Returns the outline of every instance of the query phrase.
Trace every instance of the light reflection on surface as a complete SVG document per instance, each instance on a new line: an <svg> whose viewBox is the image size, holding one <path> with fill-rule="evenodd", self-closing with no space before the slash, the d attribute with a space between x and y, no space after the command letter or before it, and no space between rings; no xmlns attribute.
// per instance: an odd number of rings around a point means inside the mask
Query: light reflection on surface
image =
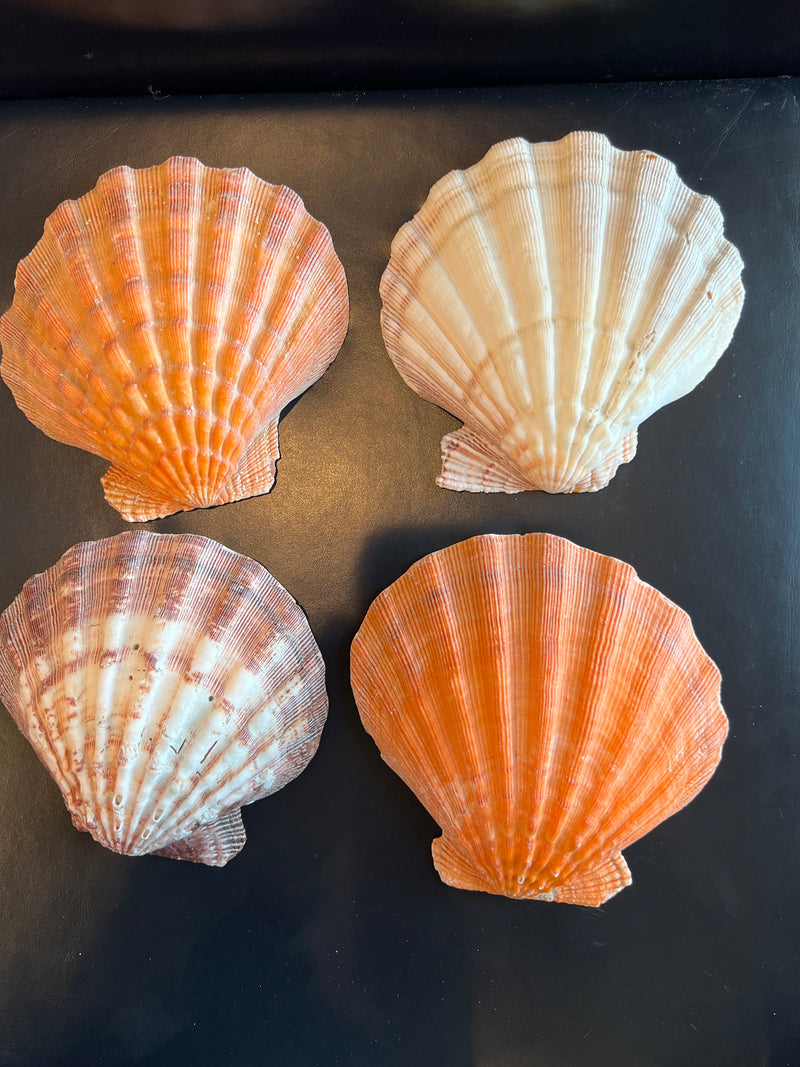
<svg viewBox="0 0 800 1067"><path fill-rule="evenodd" d="M16 0L18 5L68 18L96 23L144 29L211 30L226 30L257 29L263 27L290 25L303 21L308 12L324 7L328 0L225 0L224 5L217 0Z"/></svg>

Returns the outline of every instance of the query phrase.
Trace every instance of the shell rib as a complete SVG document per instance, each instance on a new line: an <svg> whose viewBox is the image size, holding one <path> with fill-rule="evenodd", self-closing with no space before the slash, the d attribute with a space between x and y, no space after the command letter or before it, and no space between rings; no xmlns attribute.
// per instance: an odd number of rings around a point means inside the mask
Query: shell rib
<svg viewBox="0 0 800 1067"><path fill-rule="evenodd" d="M547 534L479 536L423 558L373 602L352 645L352 683L361 718L389 766L408 784L443 830L433 845L434 864L449 885L510 896L597 906L631 882L621 851L686 804L702 789L718 764L728 725L719 701L720 673L699 645L687 614L637 577L632 567Z"/></svg>
<svg viewBox="0 0 800 1067"><path fill-rule="evenodd" d="M270 491L279 451L276 425L282 408L320 377L343 343L348 321L347 285L327 229L307 213L298 195L286 187L267 184L246 169L207 169L196 159L177 157L143 171L121 166L103 175L94 190L77 200L63 202L46 221L42 239L18 268L13 306L0 320L1 372L23 413L50 437L101 456L113 464L103 480L107 500L129 521L145 521L178 511L220 504Z"/></svg>
<svg viewBox="0 0 800 1067"><path fill-rule="evenodd" d="M131 531L112 538L73 546L54 567L31 578L0 619L0 697L62 792L75 826L109 849L129 855L152 853L222 866L246 843L240 807L273 793L301 772L316 750L327 712L323 662L303 612L282 586L261 565L204 537Z"/></svg>
<svg viewBox="0 0 800 1067"><path fill-rule="evenodd" d="M436 183L419 213L396 234L381 285L383 337L390 357L411 389L460 418L465 427L443 438L440 485L449 489L509 493L538 488L552 493L594 491L603 487L636 452L637 426L659 408L689 392L705 377L730 342L742 307L741 258L725 238L718 204L689 190L679 179L672 163L648 151L618 151L600 133L576 132L555 143L530 144L519 137L494 146L480 163L464 171L453 171Z"/></svg>

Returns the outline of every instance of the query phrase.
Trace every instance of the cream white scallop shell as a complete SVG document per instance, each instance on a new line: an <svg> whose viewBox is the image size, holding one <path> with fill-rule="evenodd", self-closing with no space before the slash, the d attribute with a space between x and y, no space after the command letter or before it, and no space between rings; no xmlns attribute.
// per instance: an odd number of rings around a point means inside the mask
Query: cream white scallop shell
<svg viewBox="0 0 800 1067"><path fill-rule="evenodd" d="M686 394L704 378L729 344L742 308L741 258L724 236L722 215L716 201L689 190L678 177L673 164L649 151L618 151L602 133L576 132L556 142L532 144L519 137L494 146L480 163L464 171L454 171L437 182L419 213L397 233L381 284L383 336L391 359L411 389L460 418L465 426L443 439L440 485L457 490L518 492L530 488L556 493L601 489L635 453L637 426L659 408Z"/></svg>
<svg viewBox="0 0 800 1067"><path fill-rule="evenodd" d="M290 595L261 565L204 537L131 531L112 538L73 546L52 568L31 578L0 619L0 698L60 788L75 825L111 850L130 855L153 853L223 866L245 843L240 807L276 791L302 771L316 750L327 712L323 661L304 614Z"/></svg>

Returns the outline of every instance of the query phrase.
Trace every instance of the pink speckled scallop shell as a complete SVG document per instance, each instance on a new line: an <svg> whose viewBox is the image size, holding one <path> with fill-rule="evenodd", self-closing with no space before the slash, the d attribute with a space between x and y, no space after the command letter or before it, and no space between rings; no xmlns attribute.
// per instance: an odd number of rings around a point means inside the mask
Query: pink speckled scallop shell
<svg viewBox="0 0 800 1067"><path fill-rule="evenodd" d="M112 851L132 855L152 853L221 866L240 850L246 841L240 808L279 789L302 771L316 750L327 712L323 661L304 614L290 595L261 565L204 537L131 531L109 539L76 545L48 570L31 578L0 619L0 698L60 788L75 825Z"/></svg>
<svg viewBox="0 0 800 1067"><path fill-rule="evenodd" d="M45 223L44 235L18 269L13 307L1 318L2 375L24 414L49 436L101 456L113 464L103 480L107 500L128 520L145 521L179 511L225 503L270 491L279 454L277 428L281 410L322 375L343 343L349 321L346 278L326 227L307 213L299 196L289 188L266 183L246 169L209 169L193 158L176 157L148 170L119 167L103 175L90 193L61 204Z"/></svg>

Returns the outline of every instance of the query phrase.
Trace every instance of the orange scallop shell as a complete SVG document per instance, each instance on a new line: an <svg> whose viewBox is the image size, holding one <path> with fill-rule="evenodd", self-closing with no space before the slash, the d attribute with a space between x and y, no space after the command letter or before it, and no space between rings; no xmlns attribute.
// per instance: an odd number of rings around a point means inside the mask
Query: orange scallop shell
<svg viewBox="0 0 800 1067"><path fill-rule="evenodd" d="M361 718L389 766L409 785L444 831L433 845L434 864L447 884L504 895L598 906L631 882L621 851L693 799L717 768L728 724L720 703L720 673L696 640L688 615L639 578L629 565L544 533L521 536L482 535L425 557L374 600L352 645L352 683Z"/></svg>
<svg viewBox="0 0 800 1067"><path fill-rule="evenodd" d="M182 510L214 505L268 492L274 483L278 451L277 424L281 409L321 376L343 343L349 319L346 279L326 228L307 213L299 196L287 187L267 184L246 169L209 169L193 158L174 157L159 166L138 170L123 166L104 174L89 194L61 204L46 222L42 239L18 268L13 306L0 320L1 372L23 413L49 436L106 458L113 464L103 480L107 500L128 520L144 521Z"/></svg>

